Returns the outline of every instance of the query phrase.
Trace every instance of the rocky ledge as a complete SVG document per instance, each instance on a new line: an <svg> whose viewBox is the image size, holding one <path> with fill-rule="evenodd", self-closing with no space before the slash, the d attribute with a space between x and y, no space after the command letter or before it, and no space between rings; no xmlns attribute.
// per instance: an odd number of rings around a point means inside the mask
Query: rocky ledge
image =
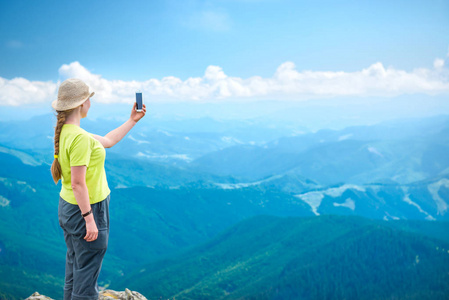
<svg viewBox="0 0 449 300"><path fill-rule="evenodd" d="M100 292L99 296L99 300L112 300L116 299L121 300L146 300L148 299L139 293L134 291L130 291L129 289L125 289L125 291L119 292L111 290L105 290ZM52 298L42 295L40 295L38 292L36 292L24 300L53 300Z"/></svg>

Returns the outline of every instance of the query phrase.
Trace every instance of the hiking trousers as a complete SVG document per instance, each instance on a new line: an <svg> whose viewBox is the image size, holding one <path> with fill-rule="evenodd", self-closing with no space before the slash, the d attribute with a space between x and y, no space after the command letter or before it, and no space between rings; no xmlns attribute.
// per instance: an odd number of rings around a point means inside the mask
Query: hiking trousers
<svg viewBox="0 0 449 300"><path fill-rule="evenodd" d="M91 205L92 210L98 230L98 237L95 241L89 242L85 241L86 229L85 222L78 205L70 204L60 197L58 211L59 223L64 233L64 237L67 247L65 276L64 295L64 300L97 300L99 293L97 282L103 259L107 249L109 233L109 209L110 195L102 201Z"/></svg>

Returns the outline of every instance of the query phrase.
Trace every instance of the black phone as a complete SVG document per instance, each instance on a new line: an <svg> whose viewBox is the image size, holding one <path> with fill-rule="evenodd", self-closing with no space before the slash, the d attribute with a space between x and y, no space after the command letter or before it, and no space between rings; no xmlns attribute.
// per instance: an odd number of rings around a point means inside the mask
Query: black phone
<svg viewBox="0 0 449 300"><path fill-rule="evenodd" d="M142 93L136 92L136 101L137 105L136 106L136 110L137 112L141 112L143 108L143 104Z"/></svg>

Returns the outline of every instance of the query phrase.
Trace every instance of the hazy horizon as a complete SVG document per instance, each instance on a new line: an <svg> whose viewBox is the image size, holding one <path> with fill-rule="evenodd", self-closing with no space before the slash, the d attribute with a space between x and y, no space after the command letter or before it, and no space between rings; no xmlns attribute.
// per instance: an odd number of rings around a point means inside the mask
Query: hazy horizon
<svg viewBox="0 0 449 300"><path fill-rule="evenodd" d="M224 103L193 103L189 102L169 103L153 103L146 101L148 113L143 122L164 121L173 121L208 118L220 121L245 120L257 120L274 126L278 123L306 128L311 131L316 131L322 129L340 129L351 126L371 125L387 121L415 118L424 118L449 114L449 103L444 96L432 97L425 95L409 95L389 99L377 98L327 99L319 101L306 101L298 103L286 101L262 101L250 103L241 103L228 101ZM46 105L41 104L21 107L2 107L0 111L0 122L10 121L27 120L37 116L46 115L55 113L48 102ZM131 104L108 104L96 103L93 97L91 108L87 120L95 120L99 119L123 121L129 116Z"/></svg>

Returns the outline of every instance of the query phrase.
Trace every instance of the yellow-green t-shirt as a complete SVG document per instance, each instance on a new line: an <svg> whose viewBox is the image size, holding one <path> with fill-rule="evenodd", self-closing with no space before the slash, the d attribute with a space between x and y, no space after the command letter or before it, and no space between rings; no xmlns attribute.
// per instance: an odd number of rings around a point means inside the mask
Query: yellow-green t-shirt
<svg viewBox="0 0 449 300"><path fill-rule="evenodd" d="M110 192L107 181L104 166L106 152L102 144L89 133L76 125L70 124L64 124L60 133L59 150L58 158L62 171L62 176L61 180L62 184L60 195L64 200L72 204L77 204L71 185L71 166L87 166L86 175L86 183L88 190L90 202L92 204L102 201L108 196Z"/></svg>

